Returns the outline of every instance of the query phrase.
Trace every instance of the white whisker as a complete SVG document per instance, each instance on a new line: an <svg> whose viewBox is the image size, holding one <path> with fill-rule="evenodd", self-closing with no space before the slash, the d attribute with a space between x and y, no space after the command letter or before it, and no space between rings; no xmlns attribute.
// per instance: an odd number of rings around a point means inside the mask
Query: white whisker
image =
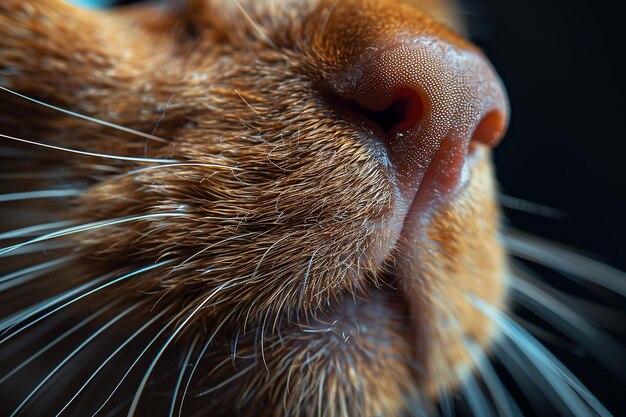
<svg viewBox="0 0 626 417"><path fill-rule="evenodd" d="M6 258L11 257L15 257L28 254L39 253L47 254L50 252L60 249L64 249L75 246L72 242L58 242L53 244L52 242L44 242L39 244L33 244L16 250L4 256Z"/></svg>
<svg viewBox="0 0 626 417"><path fill-rule="evenodd" d="M556 298L550 295L537 286L532 284L530 277L526 276L519 271L510 282L514 298L567 335L572 339L588 349L598 361L604 365L607 369L623 379L626 375L626 370L621 360L626 357L626 350L616 341L607 334L591 325L588 321L579 315Z"/></svg>
<svg viewBox="0 0 626 417"><path fill-rule="evenodd" d="M478 384L472 372L468 371L462 378L461 388L464 396L467 401L467 403L475 416L486 417L494 417L494 411L487 401Z"/></svg>
<svg viewBox="0 0 626 417"><path fill-rule="evenodd" d="M417 402L414 402L410 404L410 410L412 414L416 417L432 417L426 411L424 406ZM422 397L421 401L423 402L424 400Z"/></svg>
<svg viewBox="0 0 626 417"><path fill-rule="evenodd" d="M523 392L529 404L534 410L534 415L548 415L545 411L548 407L547 403L548 397L552 406L559 408L560 412L559 414L564 416L570 414L568 409L564 405L559 397L549 385L547 387L536 379L539 373L526 357L515 344L505 337L497 338L497 340L493 347L493 351L507 371L514 379L517 385Z"/></svg>
<svg viewBox="0 0 626 417"><path fill-rule="evenodd" d="M448 393L445 389L440 389L438 394L440 413L442 417L454 417L455 413L454 408L454 404Z"/></svg>
<svg viewBox="0 0 626 417"><path fill-rule="evenodd" d="M5 275L0 277L0 292L5 291L16 286L21 285L43 274L53 270L62 265L78 258L78 256L66 256L64 257L28 267Z"/></svg>
<svg viewBox="0 0 626 417"><path fill-rule="evenodd" d="M169 322L165 324L153 338L146 345L124 374L120 379L117 384L106 399L100 406L93 414L92 417L95 417L106 405L117 391L126 378L130 373L135 366L149 349L167 329L179 319L183 315L185 310L174 316Z"/></svg>
<svg viewBox="0 0 626 417"><path fill-rule="evenodd" d="M137 305L130 307L116 316L111 320L100 328L84 341L68 355L44 378L40 382L18 406L13 412L10 417L15 417L28 402L54 374L66 364L70 359L78 354L81 350L98 336L122 318L137 308Z"/></svg>
<svg viewBox="0 0 626 417"><path fill-rule="evenodd" d="M490 363L489 359L480 345L476 343L466 340L465 343L465 348L470 355L490 394L493 399L498 411L498 416L511 417L523 417L523 415L499 378Z"/></svg>
<svg viewBox="0 0 626 417"><path fill-rule="evenodd" d="M207 390L202 392L195 395L195 397L205 396L225 386L244 375L251 370L257 365L253 363L244 368L239 372Z"/></svg>
<svg viewBox="0 0 626 417"><path fill-rule="evenodd" d="M59 189L57 190L42 190L26 192L22 192L6 194L0 195L0 203L3 202L19 201L33 199L63 198L77 196L82 194L85 190L73 189Z"/></svg>
<svg viewBox="0 0 626 417"><path fill-rule="evenodd" d="M2 86L0 86L0 90L1 90L19 97L37 104L69 115L75 117L121 131L145 138L163 143L169 143L169 141L163 138L150 134L116 124L92 117L88 116L53 105L40 101L17 92Z"/></svg>
<svg viewBox="0 0 626 417"><path fill-rule="evenodd" d="M302 287L299 295L297 307L299 309L301 308L303 300L307 287L308 282L310 275L314 259L318 252L321 248L317 248L310 258L307 267L303 281Z"/></svg>
<svg viewBox="0 0 626 417"><path fill-rule="evenodd" d="M0 385L10 378L15 374L38 358L53 347L64 340L69 336L79 330L98 317L103 314L106 310L110 309L110 306L105 306L89 316L63 333L34 354L30 356L18 366L14 368L0 379Z"/></svg>
<svg viewBox="0 0 626 417"><path fill-rule="evenodd" d="M0 132L0 138L3 138L19 142L37 146L55 150L93 157L111 159L123 161L154 163L174 163L179 161L171 159L143 158L139 157L134 157L96 153L92 152L72 149L44 143L29 140L8 135L2 134Z"/></svg>
<svg viewBox="0 0 626 417"><path fill-rule="evenodd" d="M556 392L575 416L590 415L589 410L593 410L602 417L611 417L610 413L558 359L544 347L531 335L495 307L477 297L469 297L472 304L502 330L505 335L520 348L544 378Z"/></svg>
<svg viewBox="0 0 626 417"><path fill-rule="evenodd" d="M89 288L109 278L112 274L108 274L88 282L80 286L67 291L44 300L18 312L0 321L0 329L2 329L2 335L11 330L16 325L27 320L32 317L53 306L57 305Z"/></svg>
<svg viewBox="0 0 626 417"><path fill-rule="evenodd" d="M193 318L198 311L203 307L217 294L227 286L226 282L217 288L198 305L176 328L158 352L147 370L138 388L128 413L128 417L130 417L134 415L140 399L150 376L154 368L162 355L168 346L185 327L189 321Z"/></svg>
<svg viewBox="0 0 626 417"><path fill-rule="evenodd" d="M572 275L583 279L591 283L601 286L622 296L626 296L626 273L602 263L561 247L554 243L526 235L518 231L507 230L503 237L503 242L507 250L513 255Z"/></svg>
<svg viewBox="0 0 626 417"><path fill-rule="evenodd" d="M231 240L240 239L245 237L251 235L251 233L247 233L245 234L241 234L235 235L225 239L219 241L203 248L182 261L168 273L168 275L178 270L191 260L212 248L216 246L227 242Z"/></svg>
<svg viewBox="0 0 626 417"><path fill-rule="evenodd" d="M568 217L566 213L558 209L512 196L500 193L498 199L501 205L506 208L527 213L558 220L563 220Z"/></svg>
<svg viewBox="0 0 626 417"><path fill-rule="evenodd" d="M48 230L66 227L76 223L73 221L57 221L48 223L31 226L26 227L6 232L0 234L0 240L6 240L15 238L26 237L36 235L40 232L43 232Z"/></svg>
<svg viewBox="0 0 626 417"><path fill-rule="evenodd" d="M106 414L105 417L118 417L124 408L128 406L128 405L132 399L132 398L129 397L119 403Z"/></svg>
<svg viewBox="0 0 626 417"><path fill-rule="evenodd" d="M174 390L172 396L172 400L169 412L169 417L173 417L177 398L182 383L183 377L188 366L190 361L191 355L199 338L199 333L194 339L190 346L184 359L181 365L179 375L176 382Z"/></svg>
<svg viewBox="0 0 626 417"><path fill-rule="evenodd" d="M116 219L105 221L98 221L81 225L71 227L58 231L46 234L27 241L0 249L0 257L8 253L27 245L34 243L65 236L80 233L87 231L119 224L135 221L163 217L180 217L186 215L183 213L154 213L143 215Z"/></svg>
<svg viewBox="0 0 626 417"><path fill-rule="evenodd" d="M223 320L220 323L206 341L204 346L198 356L191 371L186 384L181 398L181 402L179 408L178 417L181 417L183 407L187 392L193 377L198 366L206 351L221 328L231 317L234 313L234 311Z"/></svg>
<svg viewBox="0 0 626 417"><path fill-rule="evenodd" d="M538 371L538 373L557 395L558 399L562 401L566 408L559 407L564 413L568 411L575 417L592 417L589 406L584 403L590 403L587 401L582 401L570 384L559 375L549 368L549 362L541 357L536 356L518 344L522 340L512 339L515 344L521 348L521 351L529 361L530 366ZM550 401L554 404L556 400L551 396L549 396ZM612 416L609 414L602 414L600 411L598 414L602 416Z"/></svg>
<svg viewBox="0 0 626 417"><path fill-rule="evenodd" d="M124 275L88 291L55 308L49 312L24 326L0 340L0 345L7 341L9 339L20 333L26 329L64 308L92 294L117 283L137 275L154 269L172 262L170 261L164 261L148 266ZM110 274L105 277L111 276Z"/></svg>
<svg viewBox="0 0 626 417"><path fill-rule="evenodd" d="M171 164L159 165L140 168L135 170L130 171L122 176L123 177L154 170L173 167L200 167L216 169L233 170L237 171L241 171L244 169L237 167L233 167L225 165L205 163L173 163Z"/></svg>
<svg viewBox="0 0 626 417"><path fill-rule="evenodd" d="M165 314L169 309L165 309L151 319L143 325L131 335L108 356L89 377L71 398L56 415L57 417L62 414L65 409L70 405L95 377L106 365L109 361L113 358L122 350L134 339L146 329L153 324Z"/></svg>

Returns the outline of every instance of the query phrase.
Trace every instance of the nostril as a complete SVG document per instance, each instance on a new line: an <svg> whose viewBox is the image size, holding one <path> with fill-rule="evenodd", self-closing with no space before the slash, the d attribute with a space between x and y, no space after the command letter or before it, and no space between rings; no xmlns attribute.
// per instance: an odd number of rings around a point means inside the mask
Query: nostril
<svg viewBox="0 0 626 417"><path fill-rule="evenodd" d="M424 205L450 195L469 177L471 165L465 163L469 152L480 145L495 146L503 136L508 122L508 102L500 80L485 57L474 48L449 42L435 35L419 35L382 40L365 53L346 60L335 73L331 71L318 87L333 110L344 114L344 120L353 125L364 145L372 147L372 154L390 174L391 184L398 189L400 204L408 208L420 193Z"/></svg>
<svg viewBox="0 0 626 417"><path fill-rule="evenodd" d="M370 103L366 106L352 99L335 98L334 103L339 109L358 116L376 126L390 139L397 133L410 130L418 124L422 118L423 112L423 105L418 93L410 89L401 89L393 95L390 100L386 100L389 104L382 102Z"/></svg>
<svg viewBox="0 0 626 417"><path fill-rule="evenodd" d="M484 116L475 129L471 140L485 144L492 147L497 145L504 135L506 128L507 122L505 114L498 110L493 110Z"/></svg>
<svg viewBox="0 0 626 417"><path fill-rule="evenodd" d="M410 89L402 89L393 95L388 106L379 111L369 109L355 102L354 108L357 113L378 125L387 135L392 136L397 133L409 130L418 124L421 119L423 110L422 102L418 94L414 91Z"/></svg>

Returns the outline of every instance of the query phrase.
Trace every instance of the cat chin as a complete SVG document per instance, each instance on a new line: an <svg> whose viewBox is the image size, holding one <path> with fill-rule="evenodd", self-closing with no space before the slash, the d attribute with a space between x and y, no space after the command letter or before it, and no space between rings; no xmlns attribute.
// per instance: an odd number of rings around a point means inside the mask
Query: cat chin
<svg viewBox="0 0 626 417"><path fill-rule="evenodd" d="M456 389L477 365L475 351L488 352L493 341L499 334L498 327L475 305L476 299L503 312L507 310L507 262L500 240L499 210L494 195L495 184L489 150L479 148L473 151L454 190L435 200L429 197L427 210L414 203L392 250L387 249L387 256L375 283L356 295L345 295L337 302L330 304L322 315L316 316L309 329L295 331L316 334L320 337L311 341L316 348L325 343L329 352L342 339L338 352L351 358L349 362L364 364L366 352L377 351L381 361L389 361L388 368L399 369L411 377L409 386L403 379L385 381L386 385L399 384L397 393L413 390L423 399L434 402L440 393ZM387 359L383 352L391 347L395 353ZM373 371L367 368L362 370L364 375ZM337 360L326 357L329 365ZM347 376L352 367L343 369Z"/></svg>
<svg viewBox="0 0 626 417"><path fill-rule="evenodd" d="M493 191L496 187L489 152L478 149L466 163L466 182L459 182L454 192L439 200L437 207L428 214L406 223L401 246L398 250L396 271L402 278L401 285L406 298L411 301L409 308L413 317L419 317L424 326L422 338L428 341L426 351L424 365L432 376L424 389L433 397L444 390L454 388L463 379L457 371L474 368L475 364L468 351L468 342L487 351L497 331L492 321L473 305L472 298L477 298L499 309L506 311L507 286L506 279L508 267L505 254L500 241L500 211Z"/></svg>

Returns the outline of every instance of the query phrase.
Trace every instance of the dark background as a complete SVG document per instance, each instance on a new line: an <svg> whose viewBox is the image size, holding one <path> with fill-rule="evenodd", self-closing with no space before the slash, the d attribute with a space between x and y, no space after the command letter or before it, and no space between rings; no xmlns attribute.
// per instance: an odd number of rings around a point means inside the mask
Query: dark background
<svg viewBox="0 0 626 417"><path fill-rule="evenodd" d="M506 139L496 151L497 173L503 192L559 209L567 215L562 221L554 221L508 212L509 219L519 228L560 241L596 254L602 259L626 270L626 139L625 70L623 62L626 37L624 16L607 1L548 1L532 0L516 1L493 0L481 2L464 1L474 40L484 48L500 74L508 90L512 108L512 122Z"/></svg>
<svg viewBox="0 0 626 417"><path fill-rule="evenodd" d="M626 73L622 57L625 53L626 27L623 15L616 7L617 2L561 0L461 0L461 7L469 27L470 38L485 50L504 81L509 94L512 110L512 120L506 139L494 153L501 190L508 195L558 209L556 219L506 208L507 223L514 227L576 248L602 261L626 270L626 114L624 80ZM592 360L571 350L547 343L550 347L616 416L626 416L626 386ZM626 313L623 299L613 299L605 302L617 315ZM564 277L541 270L547 280L558 283ZM533 415L531 406L521 404L524 415ZM617 332L612 335L626 345L624 333ZM579 289L572 290L584 298L589 296ZM524 394L512 392L517 401Z"/></svg>
<svg viewBox="0 0 626 417"><path fill-rule="evenodd" d="M505 213L509 224L524 231L566 244L626 271L626 134L624 64L626 34L624 16L616 7L617 2L546 0L462 0L461 4L469 26L470 38L484 49L501 76L508 91L512 109L511 125L505 140L495 151L497 174L503 193L558 209L562 215L558 220L507 209ZM626 386L590 358L566 348L545 343L616 416L626 416ZM614 310L616 316L625 314L626 308L623 298L599 300ZM567 279L541 271L554 284ZM611 334L626 346L624 332ZM573 291L583 298L594 299L579 288ZM535 415L527 405L523 410L526 415ZM514 392L517 401L523 394ZM531 315L520 312L526 318Z"/></svg>

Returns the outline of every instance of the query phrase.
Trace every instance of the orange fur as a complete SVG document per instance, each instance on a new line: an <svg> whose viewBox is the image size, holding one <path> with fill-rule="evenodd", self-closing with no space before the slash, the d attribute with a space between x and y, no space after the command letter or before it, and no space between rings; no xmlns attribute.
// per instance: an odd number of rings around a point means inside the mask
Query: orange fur
<svg viewBox="0 0 626 417"><path fill-rule="evenodd" d="M505 261L498 240L499 211L494 201L494 185L488 151L478 151L469 187L433 212L424 233L413 241L398 240L388 227L395 202L390 177L356 127L328 103L322 91L330 76L367 52L369 45L398 33L430 34L463 49L476 50L471 44L418 9L390 1L244 1L240 2L194 1L164 11L142 7L113 12L84 11L56 0L5 0L0 3L0 81L6 87L47 102L142 131L152 132L164 141L146 139L40 108L0 92L0 119L4 133L61 146L117 155L175 159L182 164L135 171L147 165L114 160L105 171L101 160L20 146L32 159L3 161L7 173L35 168L54 176L63 169L73 172L87 190L69 203L35 210L38 219L69 219L84 223L151 214L157 216L69 236L77 260L60 275L49 274L38 292L55 292L112 271L128 271L166 259L173 262L102 291L98 299L75 310L83 315L111 302L109 316L134 304L133 325L141 325L157 312L169 308L163 324L181 313L175 323L184 323L184 314L199 308L171 349L183 353L195 334L205 341L214 331L219 335L209 351L203 388L213 387L251 367L238 381L189 402L188 412L280 416L402 415L414 401L432 401L441 390L454 390L461 369L473 367L465 348L468 339L488 349L495 330L472 305L467 294L473 294L497 306L505 305ZM3 190L50 189L55 180L29 179L1 186ZM14 214L4 219L3 229L13 229L20 221ZM67 401L62 391L45 405ZM399 258L410 259L410 264L397 271ZM233 337L238 339L237 355L231 359ZM33 205L17 203L12 214ZM433 7L430 2L413 2L418 7ZM31 304L37 291L25 293ZM23 263L41 258L31 254Z"/></svg>

